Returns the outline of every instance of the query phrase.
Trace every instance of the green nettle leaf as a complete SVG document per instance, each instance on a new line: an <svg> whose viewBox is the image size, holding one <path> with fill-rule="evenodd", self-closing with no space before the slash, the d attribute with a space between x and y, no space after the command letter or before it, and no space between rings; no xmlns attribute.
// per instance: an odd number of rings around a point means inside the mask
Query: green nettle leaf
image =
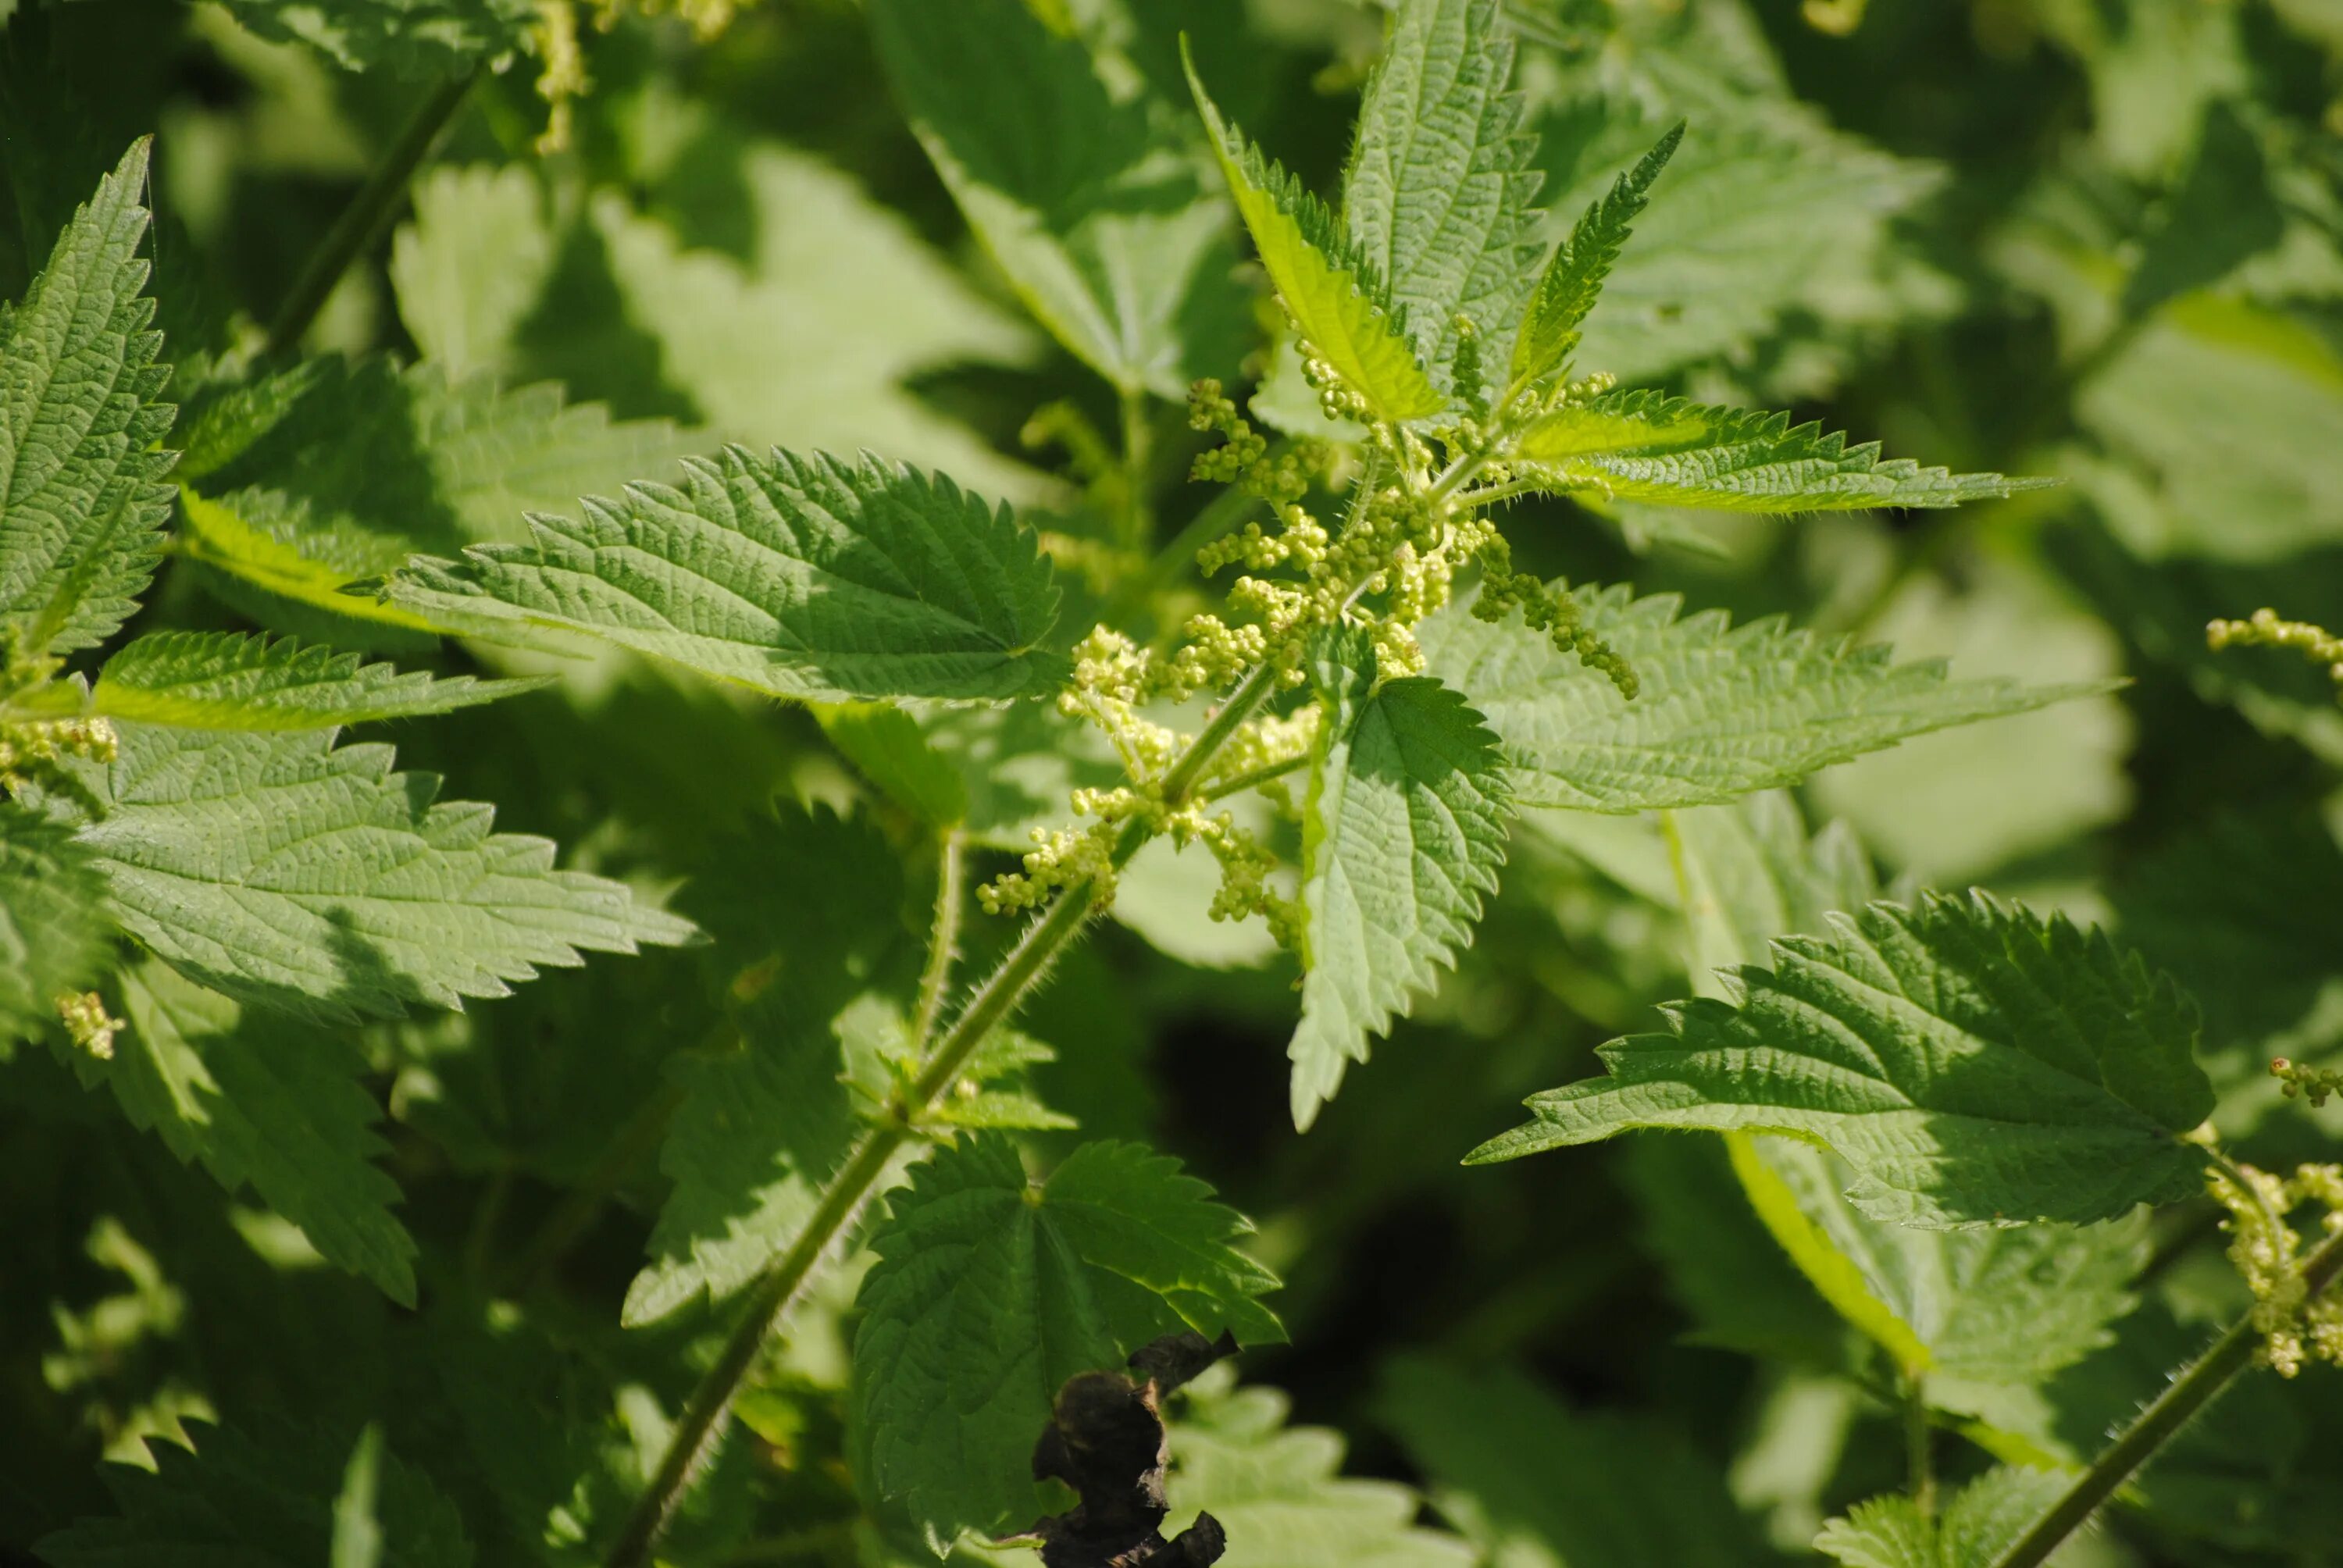
<svg viewBox="0 0 2343 1568"><path fill-rule="evenodd" d="M2213 1092L2193 1058L2196 1010L2173 986L2105 938L1974 895L1966 900L1928 894L1912 910L1882 903L1835 922L1833 936L1789 938L1775 943L1775 968L1737 970L1738 1005L1707 998L1671 1006L1668 1033L1626 1037L1602 1049L1611 1075L1532 1098L1536 1120L1475 1150L1473 1163L1502 1160L1645 1127L1777 1132L1828 1146L1855 1169L1849 1201L1873 1219L1932 1227L2052 1220L2080 1223L2118 1216L2138 1203L2176 1200L2194 1190L2204 1156L2184 1139L2211 1111Z"/></svg>
<svg viewBox="0 0 2343 1568"><path fill-rule="evenodd" d="M1466 944L1503 859L1510 804L1493 739L1465 699L1433 678L1416 677L1375 683L1375 658L1369 636L1353 629L1328 638L1312 657L1312 671L1327 712L1313 755L1304 813L1301 897L1304 910L1302 1014L1288 1050L1293 1063L1291 1103L1297 1126L1306 1129L1338 1087L1349 1062L1366 1060L1369 1037L1384 1031Z"/></svg>
<svg viewBox="0 0 2343 1568"><path fill-rule="evenodd" d="M1265 269L1302 337L1381 421L1398 424L1439 414L1448 402L1432 382L1410 341L1401 313L1366 258L1352 246L1323 204L1222 120L1190 65L1190 83L1228 185Z"/></svg>
<svg viewBox="0 0 2343 1568"><path fill-rule="evenodd" d="M679 943L693 935L689 923L639 903L621 883L552 866L555 846L541 838L491 834L492 809L467 802L432 803L437 782L428 775L392 773L392 749L372 743L336 748L332 731L251 736L123 723L117 760L80 769L106 812L77 837L97 859L120 926L187 976L242 1000L325 1020L400 1016L412 1002L458 1008L465 997L498 997L544 966L576 966L583 950L632 952L639 942Z"/></svg>
<svg viewBox="0 0 2343 1568"><path fill-rule="evenodd" d="M1251 336L1250 305L1234 280L1227 202L1204 185L1161 106L1146 97L1116 101L1080 42L1055 34L1022 0L972 0L940 8L907 0L883 0L870 8L872 26L896 94L935 166L974 230L1032 312L1068 349L1120 388L1179 397L1192 379L1232 373Z"/></svg>
<svg viewBox="0 0 2343 1568"><path fill-rule="evenodd" d="M281 1429L259 1442L233 1430L189 1423L196 1452L161 1439L147 1442L153 1470L127 1464L107 1465L101 1473L121 1517L83 1519L37 1543L40 1560L59 1568L113 1568L131 1562L155 1568L196 1568L234 1563L244 1568L287 1568L330 1562L336 1533L336 1506L351 1446L349 1435ZM386 1451L380 1462L374 1508L381 1568L468 1568L475 1555L458 1511L425 1475Z"/></svg>
<svg viewBox="0 0 2343 1568"><path fill-rule="evenodd" d="M154 1131L181 1161L200 1163L231 1193L246 1187L300 1230L326 1260L367 1279L404 1306L415 1303L414 1241L391 1211L400 1189L374 1161L388 1148L375 1130L381 1109L358 1079L368 1070L364 1057L345 1038L280 1020L244 1015L236 1002L152 963L124 973L120 983L126 1022L109 1061L77 1054L75 1066L85 1081L104 1080L134 1125Z"/></svg>
<svg viewBox="0 0 2343 1568"><path fill-rule="evenodd" d="M70 827L38 815L13 801L0 800L0 1044L32 1035L57 1019L56 999L84 990L96 979L107 956L110 922L105 910L105 883L87 849L73 841Z"/></svg>
<svg viewBox="0 0 2343 1568"><path fill-rule="evenodd" d="M437 632L433 621L343 590L350 584L404 561L410 552L406 543L323 521L299 499L265 489L246 489L217 503L190 490L182 491L181 526L174 539L176 551L206 570L207 584L221 598L271 626L291 627L303 636L347 637L346 619L366 623L366 634L402 649L427 649Z"/></svg>
<svg viewBox="0 0 2343 1568"><path fill-rule="evenodd" d="M2204 1009L2207 1053L2217 1055L2227 1073L2260 1072L2273 1048L2305 1056L2335 1037L2328 999L2338 971L2337 916L2343 913L2343 855L2331 830L2314 812L2281 813L2264 809L2247 814L2222 811L2137 858L2110 891L2124 939L2183 984ZM2271 920L2273 909L2290 912L2286 920Z"/></svg>
<svg viewBox="0 0 2343 1568"><path fill-rule="evenodd" d="M1022 503L1049 498L1051 483L923 401L905 384L920 374L953 366L1019 364L1031 358L1037 338L1017 317L925 244L905 216L874 202L856 179L815 159L711 118L707 134L721 150L720 188L748 197L746 252L686 246L669 225L635 213L616 191L599 191L588 202L584 220L626 317L650 337L657 353L648 367L687 395L703 424L725 438L761 447L781 436L801 449L879 451ZM548 373L612 397L640 394L640 377L617 377L607 353L580 353L561 340L566 326L557 315L539 322L552 340L531 357ZM738 223L736 199L728 196L724 221ZM541 308L558 309L558 278Z"/></svg>
<svg viewBox="0 0 2343 1568"><path fill-rule="evenodd" d="M1850 1568L1989 1568L2066 1489L2070 1479L2058 1472L2004 1467L1988 1473L1956 1493L1937 1516L1926 1515L1910 1497L1893 1495L1875 1498L1855 1506L1846 1517L1830 1521L1814 1544L1818 1551Z"/></svg>
<svg viewBox="0 0 2343 1568"><path fill-rule="evenodd" d="M1684 125L1673 126L1632 169L1621 175L1607 193L1588 206L1551 259L1531 299L1513 348L1510 378L1514 385L1527 385L1560 370L1579 341L1580 328L1591 312L1637 217L1647 203L1650 188L1682 141Z"/></svg>
<svg viewBox="0 0 2343 1568"><path fill-rule="evenodd" d="M1544 176L1534 166L1534 138L1522 134L1522 102L1507 91L1515 53L1496 0L1408 0L1393 15L1387 52L1366 89L1344 185L1343 218L1352 246L1387 287L1423 363L1445 373L1453 360L1460 312L1483 335L1487 365L1503 363L1506 335L1521 317L1538 242L1533 205Z"/></svg>
<svg viewBox="0 0 2343 1568"><path fill-rule="evenodd" d="M236 633L161 632L136 638L108 659L86 703L86 712L180 728L257 731L309 729L445 712L498 699L542 686L544 679L479 679L470 677L438 678L421 671L401 674L386 663L361 664L359 656Z"/></svg>
<svg viewBox="0 0 2343 1568"><path fill-rule="evenodd" d="M137 141L61 233L46 266L19 305L0 314L0 628L13 629L31 650L67 652L102 643L128 616L159 558L172 454L154 449L173 424L174 409L156 401L171 373L156 362L161 335L149 330L155 303L141 293L151 269L136 254L150 217L141 204L151 143Z"/></svg>
<svg viewBox="0 0 2343 1568"><path fill-rule="evenodd" d="M1825 1301L1759 1217L1728 1155L1732 1139L1650 1138L1632 1141L1625 1149L1624 1172L1641 1221L1635 1234L1639 1246L1664 1268L1670 1292L1691 1322L1687 1341L1830 1372L1848 1371L1857 1362L1860 1348L1842 1312Z"/></svg>
<svg viewBox="0 0 2343 1568"><path fill-rule="evenodd" d="M1860 911L1881 894L1867 852L1846 824L1833 821L1810 838L1794 797L1784 791L1766 791L1727 805L1673 812L1664 819L1691 939L1693 980L1701 995L1730 995L1720 975L1741 965L1764 963L1772 940L1823 929L1830 914Z"/></svg>
<svg viewBox="0 0 2343 1568"><path fill-rule="evenodd" d="M636 483L619 502L586 500L583 519L532 514L533 545L474 547L462 559L414 561L382 586L388 602L452 631L528 646L548 631L588 634L776 696L830 700L885 697L1006 698L1047 693L1066 677L1068 660L1041 645L1055 619L1058 596L1049 562L1005 505L995 508L950 483L867 455L858 463L774 450L764 459L733 447L718 461L687 460L685 489Z"/></svg>
<svg viewBox="0 0 2343 1568"><path fill-rule="evenodd" d="M663 420L614 421L600 405L566 403L560 388L545 383L508 390L486 377L453 383L429 364L401 372L387 361L320 358L207 403L194 417L190 441L203 460L187 477L177 550L202 565L216 591L267 625L307 636L347 638L353 618L402 631L428 630L418 617L340 591L347 583L391 571L417 551L448 556L475 542L525 540L528 510L570 508L579 496L615 487L699 449L699 441Z"/></svg>
<svg viewBox="0 0 2343 1568"><path fill-rule="evenodd" d="M1930 1231L1884 1222L1864 1213L1842 1195L1857 1181L1855 1171L1827 1151L1786 1139L1750 1138L1733 1143L1734 1163L1762 1217L1832 1305L1896 1360L1907 1375L1927 1375L1930 1401L1945 1408L1971 1409L1998 1388L2026 1388L2113 1342L2111 1324L2136 1304L2128 1286L2147 1259L2147 1237L2140 1215L2086 1227L2048 1224L1981 1230Z"/></svg>
<svg viewBox="0 0 2343 1568"><path fill-rule="evenodd" d="M2244 123L2230 102L2217 99L2207 105L2192 164L2164 210L2160 223L2146 237L2137 261L2126 282L2120 307L2125 319L2140 319L2174 297L2216 283L2247 258L2277 245L2282 239L2286 216L2270 187L2268 172L2256 132Z"/></svg>
<svg viewBox="0 0 2343 1568"><path fill-rule="evenodd" d="M384 1447L381 1428L371 1423L362 1431L345 1472L343 1488L335 1499L328 1568L379 1568L384 1544L377 1504Z"/></svg>
<svg viewBox="0 0 2343 1568"><path fill-rule="evenodd" d="M508 376L517 371L514 340L535 308L556 263L556 248L536 167L528 162L502 166L437 166L421 171L411 186L412 220L395 233L387 268L402 321L426 359L456 382L478 375Z"/></svg>
<svg viewBox="0 0 2343 1568"><path fill-rule="evenodd" d="M1844 433L1825 433L1818 422L1792 427L1788 414L1706 407L1651 390L1617 390L1554 410L1529 426L1515 440L1516 466L1554 491L1593 491L1609 499L1716 509L1786 513L1902 507L1946 508L2043 487L2055 481L1986 474L1957 474L1901 459L1882 459L1877 442L1848 446Z"/></svg>
<svg viewBox="0 0 2343 1568"><path fill-rule="evenodd" d="M2127 1287L2146 1260L2146 1232L2139 1215L2088 1228L2051 1225L1976 1231L1926 1231L1883 1222L1856 1209L1843 1195L1856 1175L1828 1151L1790 1140L1727 1134L1728 1160L1757 1216L1810 1283L1846 1322L1882 1347L1908 1378L1926 1376L1932 1404L1972 1412L2000 1390L2026 1387L2113 1341L2109 1325L2135 1304ZM1867 858L1842 823L1808 839L1795 804L1785 795L1767 793L1733 806L1675 813L1671 819L1696 962L1703 973L1762 961L1773 940L1824 928L1831 913L1863 910L1877 894ZM1724 980L1713 977L1704 989L1719 995Z"/></svg>
<svg viewBox="0 0 2343 1568"><path fill-rule="evenodd" d="M1640 678L1641 694L1630 701L1604 676L1523 627L1517 614L1493 623L1478 619L1468 598L1429 618L1419 633L1433 675L1463 692L1503 741L1518 804L1616 812L1716 803L1795 782L1813 771L1927 732L2027 710L2106 689L2098 684L2026 688L2003 678L1951 681L1941 660L1893 664L1888 648L1826 639L1773 617L1735 628L1720 611L1681 618L1674 595L1634 599L1626 588L1574 590L1584 624L1626 659Z"/></svg>
<svg viewBox="0 0 2343 1568"><path fill-rule="evenodd" d="M827 738L883 795L931 828L949 829L962 822L970 813L970 789L954 760L933 745L916 719L899 707L885 702L825 705L817 715Z"/></svg>
<svg viewBox="0 0 2343 1568"><path fill-rule="evenodd" d="M1662 86L1650 92L1622 86L1565 100L1540 125L1540 163L1552 175L1548 209L1557 216L1584 213L1635 172L1681 109L1691 121L1627 247L1603 283L1601 302L1582 324L1578 360L1634 383L1653 381L1704 362L1745 363L1789 340L1801 354L1824 357L1824 374L1799 377L1817 391L1837 374L1828 363L1833 337L1946 308L1932 293L1899 280L1891 224L1939 184L1942 175L1929 164L1891 156L1787 101L1759 101L1736 93L1690 94ZM1662 114L1647 113L1645 104L1667 104Z"/></svg>
<svg viewBox="0 0 2343 1568"><path fill-rule="evenodd" d="M1173 1161L1135 1145L1106 1142L1081 1145L1040 1186L1030 1181L1013 1141L980 1133L925 1165L870 1240L879 1260L862 1283L854 1347L850 1445L868 1495L945 1538L1044 1513L1029 1459L1061 1384L1079 1372L1120 1368L1130 1351L1163 1333L1186 1329L1252 1345L1283 1339L1278 1321L1254 1300L1279 1282L1229 1244L1250 1227Z"/></svg>
<svg viewBox="0 0 2343 1568"><path fill-rule="evenodd" d="M1467 1568L1478 1560L1465 1541L1417 1524L1423 1502L1412 1489L1391 1481L1342 1476L1344 1441L1329 1429L1289 1425L1290 1402L1275 1389L1233 1386L1233 1371L1224 1365L1212 1368L1185 1390L1169 1432L1173 1513L1163 1524L1167 1538L1188 1527L1196 1512L1210 1512L1228 1532L1223 1568Z"/></svg>
<svg viewBox="0 0 2343 1568"><path fill-rule="evenodd" d="M1607 1568L1738 1568L1764 1558L1763 1549L1735 1505L1718 1465L1678 1434L1653 1425L1573 1411L1522 1374L1500 1370L1473 1372L1411 1357L1392 1367L1376 1401L1376 1413L1433 1481L1434 1505L1493 1563L1601 1564Z"/></svg>
<svg viewBox="0 0 2343 1568"><path fill-rule="evenodd" d="M365 71L381 67L410 79L444 76L472 69L484 60L527 47L538 8L525 0L228 0L236 18L265 37L307 45L346 71Z"/></svg>
<svg viewBox="0 0 2343 1568"><path fill-rule="evenodd" d="M745 1285L795 1238L820 1202L820 1188L846 1156L870 1104L852 1085L883 1093L889 1085L880 1055L886 1018L865 1021L855 1005L877 980L891 950L904 942L902 872L885 839L869 823L786 807L729 839L684 890L684 908L712 938L715 985L738 997L739 1046L719 1054L680 1057L670 1077L682 1096L659 1156L671 1184L649 1241L648 1262L628 1289L622 1317L629 1325L658 1320L704 1296L720 1300Z"/></svg>

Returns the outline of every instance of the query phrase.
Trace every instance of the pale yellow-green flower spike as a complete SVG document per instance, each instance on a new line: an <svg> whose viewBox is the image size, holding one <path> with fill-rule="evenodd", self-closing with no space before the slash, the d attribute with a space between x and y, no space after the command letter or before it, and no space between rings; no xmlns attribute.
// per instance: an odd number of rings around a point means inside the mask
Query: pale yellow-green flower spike
<svg viewBox="0 0 2343 1568"><path fill-rule="evenodd" d="M61 994L54 1001L72 1044L101 1060L110 1060L115 1053L115 1042L117 1032L127 1026L126 1020L110 1016L101 996L95 991Z"/></svg>
<svg viewBox="0 0 2343 1568"><path fill-rule="evenodd" d="M2281 619L2273 609L2263 608L2245 620L2217 619L2207 624L2207 648L2217 652L2232 648L2258 646L2292 649L2325 668L2331 681L2343 688L2343 639L2314 624Z"/></svg>
<svg viewBox="0 0 2343 1568"><path fill-rule="evenodd" d="M649 16L675 15L690 26L696 37L704 43L722 34L740 8L738 0L538 0L534 39L541 64L536 89L548 106L548 125L538 139L537 149L542 155L568 150L572 139L575 103L592 88L581 45L580 11L590 10L597 31L608 32L625 10Z"/></svg>
<svg viewBox="0 0 2343 1568"><path fill-rule="evenodd" d="M2343 1366L2343 1299L2329 1293L2311 1298L2300 1268L2301 1238L2289 1216L2299 1208L2312 1204L2323 1211L2319 1220L2328 1236L2343 1234L2343 1165L2305 1164L2285 1179L2244 1163L2217 1163L2209 1176L2209 1193L2228 1211L2229 1257L2253 1294L2252 1322L2263 1340L2257 1358L2284 1377L2293 1378L2311 1358Z"/></svg>
<svg viewBox="0 0 2343 1568"><path fill-rule="evenodd" d="M2315 1109L2323 1107L2328 1098L2343 1091L2343 1069L2308 1067L2281 1057L2271 1060L2270 1068L2271 1074L2281 1081L2281 1091L2288 1099L2303 1098Z"/></svg>

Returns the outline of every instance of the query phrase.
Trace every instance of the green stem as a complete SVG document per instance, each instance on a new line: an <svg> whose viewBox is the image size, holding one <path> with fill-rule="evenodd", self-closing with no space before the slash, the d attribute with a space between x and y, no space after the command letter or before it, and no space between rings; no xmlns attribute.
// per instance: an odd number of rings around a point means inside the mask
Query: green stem
<svg viewBox="0 0 2343 1568"><path fill-rule="evenodd" d="M265 352L274 357L296 348L351 262L372 246L402 205L411 177L445 132L481 71L478 67L438 85L420 106L305 265L269 326Z"/></svg>
<svg viewBox="0 0 2343 1568"><path fill-rule="evenodd" d="M1541 481L1517 480L1463 493L1455 498L1459 504L1472 509L1479 509L1503 500L1546 489L1548 486Z"/></svg>
<svg viewBox="0 0 2343 1568"><path fill-rule="evenodd" d="M1202 801L1212 801L1241 792L1306 767L1310 759L1306 753L1267 764L1211 784L1196 792L1196 799Z"/></svg>
<svg viewBox="0 0 2343 1568"><path fill-rule="evenodd" d="M717 1360L698 1385L677 1422L657 1472L605 1559L608 1568L643 1568L652 1546L689 1492L739 1384L758 1357L766 1334L799 1294L821 1256L841 1237L875 1189L884 1171L910 1133L907 1126L888 1126L867 1132L826 1190L814 1215L777 1263L752 1286L744 1312Z"/></svg>
<svg viewBox="0 0 2343 1568"><path fill-rule="evenodd" d="M1933 1434L1923 1375L1913 1375L1906 1380L1904 1403L1910 1496L1923 1517L1933 1517L1936 1509L1936 1493L1933 1460Z"/></svg>
<svg viewBox="0 0 2343 1568"><path fill-rule="evenodd" d="M1121 388L1120 401L1125 498L1124 544L1133 551L1143 548L1153 529L1149 499L1151 476L1152 429L1147 394L1138 387Z"/></svg>
<svg viewBox="0 0 2343 1568"><path fill-rule="evenodd" d="M1100 619L1107 625L1125 625L1156 592L1171 585L1194 565L1195 556L1203 546L1235 529L1261 498L1234 486L1223 489L1150 559L1144 569L1124 581L1101 612ZM1271 447L1272 460L1291 446L1290 440Z"/></svg>
<svg viewBox="0 0 2343 1568"><path fill-rule="evenodd" d="M940 846L939 881L930 951L920 983L912 1038L914 1054L924 1052L940 1019L953 965L958 956L958 938L963 905L963 834L957 827L945 835Z"/></svg>
<svg viewBox="0 0 2343 1568"><path fill-rule="evenodd" d="M1095 910L1101 888L1095 879L1064 890L1026 930L943 1035L890 1120L866 1131L824 1191L816 1211L794 1241L751 1288L739 1324L688 1402L653 1478L605 1559L606 1568L639 1568L687 1494L739 1387L771 1332L795 1302L820 1261L841 1241L930 1106L956 1082L977 1047L1022 1003ZM1277 687L1275 668L1264 663L1248 674L1165 775L1162 794L1167 806L1182 804L1221 748ZM1114 866L1124 866L1155 831L1144 817L1126 822L1111 853Z"/></svg>
<svg viewBox="0 0 2343 1568"><path fill-rule="evenodd" d="M2201 1358L2172 1382L2075 1482L2066 1493L1994 1564L1994 1568L2037 1568L2140 1468L2252 1362L2259 1338L2249 1313L2232 1325ZM2308 1299L2317 1298L2343 1271L2343 1234L2337 1234L2315 1250L2301 1270Z"/></svg>

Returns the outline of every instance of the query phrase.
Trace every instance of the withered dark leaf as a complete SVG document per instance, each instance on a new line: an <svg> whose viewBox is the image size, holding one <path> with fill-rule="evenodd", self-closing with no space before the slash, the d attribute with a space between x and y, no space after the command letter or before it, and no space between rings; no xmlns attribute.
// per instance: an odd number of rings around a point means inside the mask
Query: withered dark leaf
<svg viewBox="0 0 2343 1568"><path fill-rule="evenodd" d="M1225 1532L1209 1513L1200 1513L1192 1528L1167 1541L1160 1530L1169 1510L1165 1489L1169 1452L1160 1400L1239 1347L1225 1331L1215 1342L1190 1331L1161 1337L1138 1350L1128 1360L1137 1377L1112 1371L1081 1372L1062 1384L1031 1458L1034 1478L1061 1480L1076 1492L1080 1503L1062 1514L1043 1517L1014 1542L1039 1545L1044 1568L1207 1568L1225 1552Z"/></svg>

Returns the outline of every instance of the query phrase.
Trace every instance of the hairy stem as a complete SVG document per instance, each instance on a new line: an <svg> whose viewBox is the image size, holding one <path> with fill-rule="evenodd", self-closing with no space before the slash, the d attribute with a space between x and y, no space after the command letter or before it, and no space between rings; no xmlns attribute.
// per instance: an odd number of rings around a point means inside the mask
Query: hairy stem
<svg viewBox="0 0 2343 1568"><path fill-rule="evenodd" d="M679 1418L655 1474L605 1558L606 1568L639 1568L689 1491L742 1380L823 1259L842 1241L933 1102L954 1085L978 1045L1017 1010L1094 911L1101 887L1092 879L1063 890L1026 930L939 1040L890 1120L867 1131L826 1187L812 1218L793 1242L751 1287L739 1322ZM1262 664L1248 674L1168 771L1161 787L1167 805L1184 801L1222 747L1276 689L1275 668ZM1126 822L1111 853L1115 867L1124 866L1155 831L1143 817Z"/></svg>
<svg viewBox="0 0 2343 1568"><path fill-rule="evenodd" d="M952 969L958 956L959 931L963 905L964 838L960 829L954 829L945 835L940 845L937 899L929 954L920 982L912 1038L914 1053L923 1053L939 1022Z"/></svg>
<svg viewBox="0 0 2343 1568"><path fill-rule="evenodd" d="M425 99L305 265L269 326L265 351L272 356L289 351L298 344L352 261L372 246L403 204L410 179L449 126L480 73L478 67L442 83Z"/></svg>
<svg viewBox="0 0 2343 1568"><path fill-rule="evenodd" d="M2180 1373L2087 1468L2052 1508L1994 1563L1994 1568L2038 1568L2060 1544L2251 1363L2259 1337L2248 1314L2232 1325L2195 1363ZM2316 1298L2343 1271L2343 1232L2329 1238L2305 1261L2302 1274L2309 1298Z"/></svg>

